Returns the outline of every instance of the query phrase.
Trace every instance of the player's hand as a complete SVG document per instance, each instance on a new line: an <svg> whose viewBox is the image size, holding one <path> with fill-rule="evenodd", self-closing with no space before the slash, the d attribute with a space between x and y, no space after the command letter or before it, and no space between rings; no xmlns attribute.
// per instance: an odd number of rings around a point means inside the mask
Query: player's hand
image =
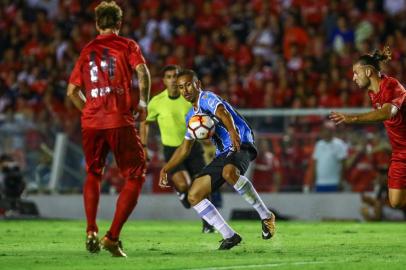
<svg viewBox="0 0 406 270"><path fill-rule="evenodd" d="M141 122L146 120L147 114L147 108L145 107L143 107L139 105L138 106L135 112L134 113L135 120Z"/></svg>
<svg viewBox="0 0 406 270"><path fill-rule="evenodd" d="M233 132L229 134L231 135L230 136L231 142L233 146L234 151L236 152L240 151L241 141L239 134L237 132Z"/></svg>
<svg viewBox="0 0 406 270"><path fill-rule="evenodd" d="M330 120L334 121L336 125L343 123L350 123L351 121L351 117L348 115L342 113L336 112L331 112L329 116Z"/></svg>
<svg viewBox="0 0 406 270"><path fill-rule="evenodd" d="M168 184L167 172L166 172L165 168L162 168L160 172L159 182L159 186L162 188L169 188L170 186Z"/></svg>

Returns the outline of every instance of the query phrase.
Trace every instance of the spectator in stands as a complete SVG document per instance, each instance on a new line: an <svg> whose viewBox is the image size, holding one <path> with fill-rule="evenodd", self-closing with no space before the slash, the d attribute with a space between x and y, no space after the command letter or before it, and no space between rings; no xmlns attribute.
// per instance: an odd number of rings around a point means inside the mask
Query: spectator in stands
<svg viewBox="0 0 406 270"><path fill-rule="evenodd" d="M313 154L314 164L313 169L314 173L313 174L315 178L314 184L316 192L336 192L341 189L343 182L343 176L344 162L347 156L347 146L344 141L334 136L335 124L329 121L330 122L325 122L323 130L321 132L321 137L317 142ZM307 191L311 188L305 185L303 190Z"/></svg>
<svg viewBox="0 0 406 270"><path fill-rule="evenodd" d="M127 37L139 40L150 67L152 79L152 94L162 90L157 67L172 63L184 64L195 69L209 89L217 87L220 81L227 81L229 87L220 95L231 97L230 101L239 108L246 108L251 106L289 108L345 106L352 107L370 107L369 99L352 84L342 86L348 90L336 92L336 85L329 84L337 78L347 78L352 75L345 72L352 66L352 59L371 50L371 44L388 43L394 48L393 55L398 61L393 61L387 74L394 75L402 82L406 76L406 68L403 26L406 22L406 17L402 15L406 7L406 1L401 0L367 1L314 1L234 1L218 0L214 1L181 1L176 5L168 5L168 1L119 1L126 11L122 33ZM90 41L95 34L91 17L96 1L46 0L0 1L0 114L12 107L13 113L29 113L47 139L52 142L51 134L58 131L75 130L71 125L63 126L63 114L68 110L63 93L68 73L83 46ZM253 86L250 74L261 74L255 78L261 86L271 85L266 101L256 104L248 99ZM244 53L240 55L233 50L231 55L223 55L229 45ZM306 90L305 99L295 94L297 89ZM294 70L304 71L306 80L297 80L300 74ZM262 129L283 129L283 124L278 128L274 123ZM327 87L316 85L322 80L329 82ZM77 142L81 140L78 134L73 134L73 140ZM259 65L255 56L266 58ZM47 106L47 95L52 106ZM266 69L268 76L261 75Z"/></svg>
<svg viewBox="0 0 406 270"><path fill-rule="evenodd" d="M281 166L280 161L273 151L272 152L271 142L266 139L261 139L263 140L259 140L258 146L261 151L255 161L253 179L254 185L257 191L262 192L277 192L280 190L280 186L282 178L281 171Z"/></svg>
<svg viewBox="0 0 406 270"><path fill-rule="evenodd" d="M15 200L19 200L25 188L25 183L19 166L17 162L13 159L11 155L5 154L0 155L0 198L4 197L4 198Z"/></svg>
<svg viewBox="0 0 406 270"><path fill-rule="evenodd" d="M368 133L367 136L359 136L356 134L353 135L351 145L348 152L348 157L345 164L346 170L346 176L348 183L351 187L351 191L357 192L372 191L374 181L376 177L376 171L374 167L373 161L373 157L371 140L373 137L373 133Z"/></svg>

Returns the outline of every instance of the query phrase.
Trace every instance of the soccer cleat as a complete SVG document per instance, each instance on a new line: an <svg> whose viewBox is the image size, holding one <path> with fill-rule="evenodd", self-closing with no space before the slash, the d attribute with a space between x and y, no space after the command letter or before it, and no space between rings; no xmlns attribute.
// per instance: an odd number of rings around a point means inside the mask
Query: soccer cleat
<svg viewBox="0 0 406 270"><path fill-rule="evenodd" d="M101 241L101 245L103 248L104 249L110 252L113 257L127 257L127 255L123 252L122 248L123 249L121 241L114 241L110 240L106 235Z"/></svg>
<svg viewBox="0 0 406 270"><path fill-rule="evenodd" d="M261 221L262 225L262 239L266 240L269 239L274 236L276 228L275 221L275 216L272 212L272 214L271 218L265 219L264 219Z"/></svg>
<svg viewBox="0 0 406 270"><path fill-rule="evenodd" d="M178 198L182 204L186 209L189 209L191 206L188 200L188 193L186 192L181 192L183 193L177 192L176 191Z"/></svg>
<svg viewBox="0 0 406 270"><path fill-rule="evenodd" d="M202 219L203 226L202 227L202 233L214 233L215 231L214 227L207 222L206 220Z"/></svg>
<svg viewBox="0 0 406 270"><path fill-rule="evenodd" d="M219 248L219 250L228 250L235 246L239 244L242 240L241 236L236 233L231 237L226 239L220 240L221 244Z"/></svg>
<svg viewBox="0 0 406 270"><path fill-rule="evenodd" d="M100 250L100 242L96 232L88 232L86 239L86 249L91 253L98 253Z"/></svg>

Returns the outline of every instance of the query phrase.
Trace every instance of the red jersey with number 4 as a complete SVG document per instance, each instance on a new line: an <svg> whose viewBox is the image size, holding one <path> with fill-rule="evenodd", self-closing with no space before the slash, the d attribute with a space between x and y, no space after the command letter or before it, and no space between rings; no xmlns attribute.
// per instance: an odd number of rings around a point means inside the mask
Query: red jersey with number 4
<svg viewBox="0 0 406 270"><path fill-rule="evenodd" d="M92 41L85 46L81 53L71 74L69 83L79 86L85 92L86 102L82 114L82 128L105 129L133 125L134 123L133 111L138 103L138 96L132 89L132 76L133 70L137 65L146 63L138 45L135 41L113 34L107 34L105 35L99 35Z"/></svg>
<svg viewBox="0 0 406 270"><path fill-rule="evenodd" d="M368 93L371 100L372 104L375 109L380 109L386 102L395 106L399 109L398 113L393 117L385 121L384 122L387 132L392 148L392 157L394 157L398 154L406 154L406 108L405 103L406 91L399 81L394 78L382 75L381 80L379 87L379 91L376 95L371 91Z"/></svg>

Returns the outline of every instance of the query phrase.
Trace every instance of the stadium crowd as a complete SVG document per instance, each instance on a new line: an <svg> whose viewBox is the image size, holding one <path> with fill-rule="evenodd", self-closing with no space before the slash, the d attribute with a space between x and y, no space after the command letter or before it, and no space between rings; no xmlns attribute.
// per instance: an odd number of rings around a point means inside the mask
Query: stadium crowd
<svg viewBox="0 0 406 270"><path fill-rule="evenodd" d="M213 91L238 108L319 108L342 107L371 107L366 91L360 91L352 81L351 65L354 59L361 54L369 52L386 44L392 48L393 59L383 70L403 82L406 78L406 15L406 0L363 1L355 0L182 0L125 1L118 1L125 13L121 35L136 39L146 56L153 80L152 95L159 93L163 88L160 71L165 65L174 64L195 69L202 80L204 87ZM44 166L49 163L49 147L53 146L55 132L64 131L73 142L80 143L80 114L66 98L66 81L81 48L95 36L93 10L99 1L59 0L5 0L0 2L0 153L11 153L25 170L29 170L31 177L44 172L37 172L39 159ZM295 125L290 125L279 138L265 135L260 150L264 152L263 162L270 162L268 152L275 154L276 165L268 167L271 173L280 170L282 182L288 186L302 187L316 137L290 138L296 134ZM283 186L267 184L263 190L284 190ZM351 135L347 134L344 139L350 147L350 154L358 150L351 148ZM323 119L316 118L316 125L320 126ZM293 171L289 166L302 169ZM309 119L306 124L313 123L314 119Z"/></svg>

